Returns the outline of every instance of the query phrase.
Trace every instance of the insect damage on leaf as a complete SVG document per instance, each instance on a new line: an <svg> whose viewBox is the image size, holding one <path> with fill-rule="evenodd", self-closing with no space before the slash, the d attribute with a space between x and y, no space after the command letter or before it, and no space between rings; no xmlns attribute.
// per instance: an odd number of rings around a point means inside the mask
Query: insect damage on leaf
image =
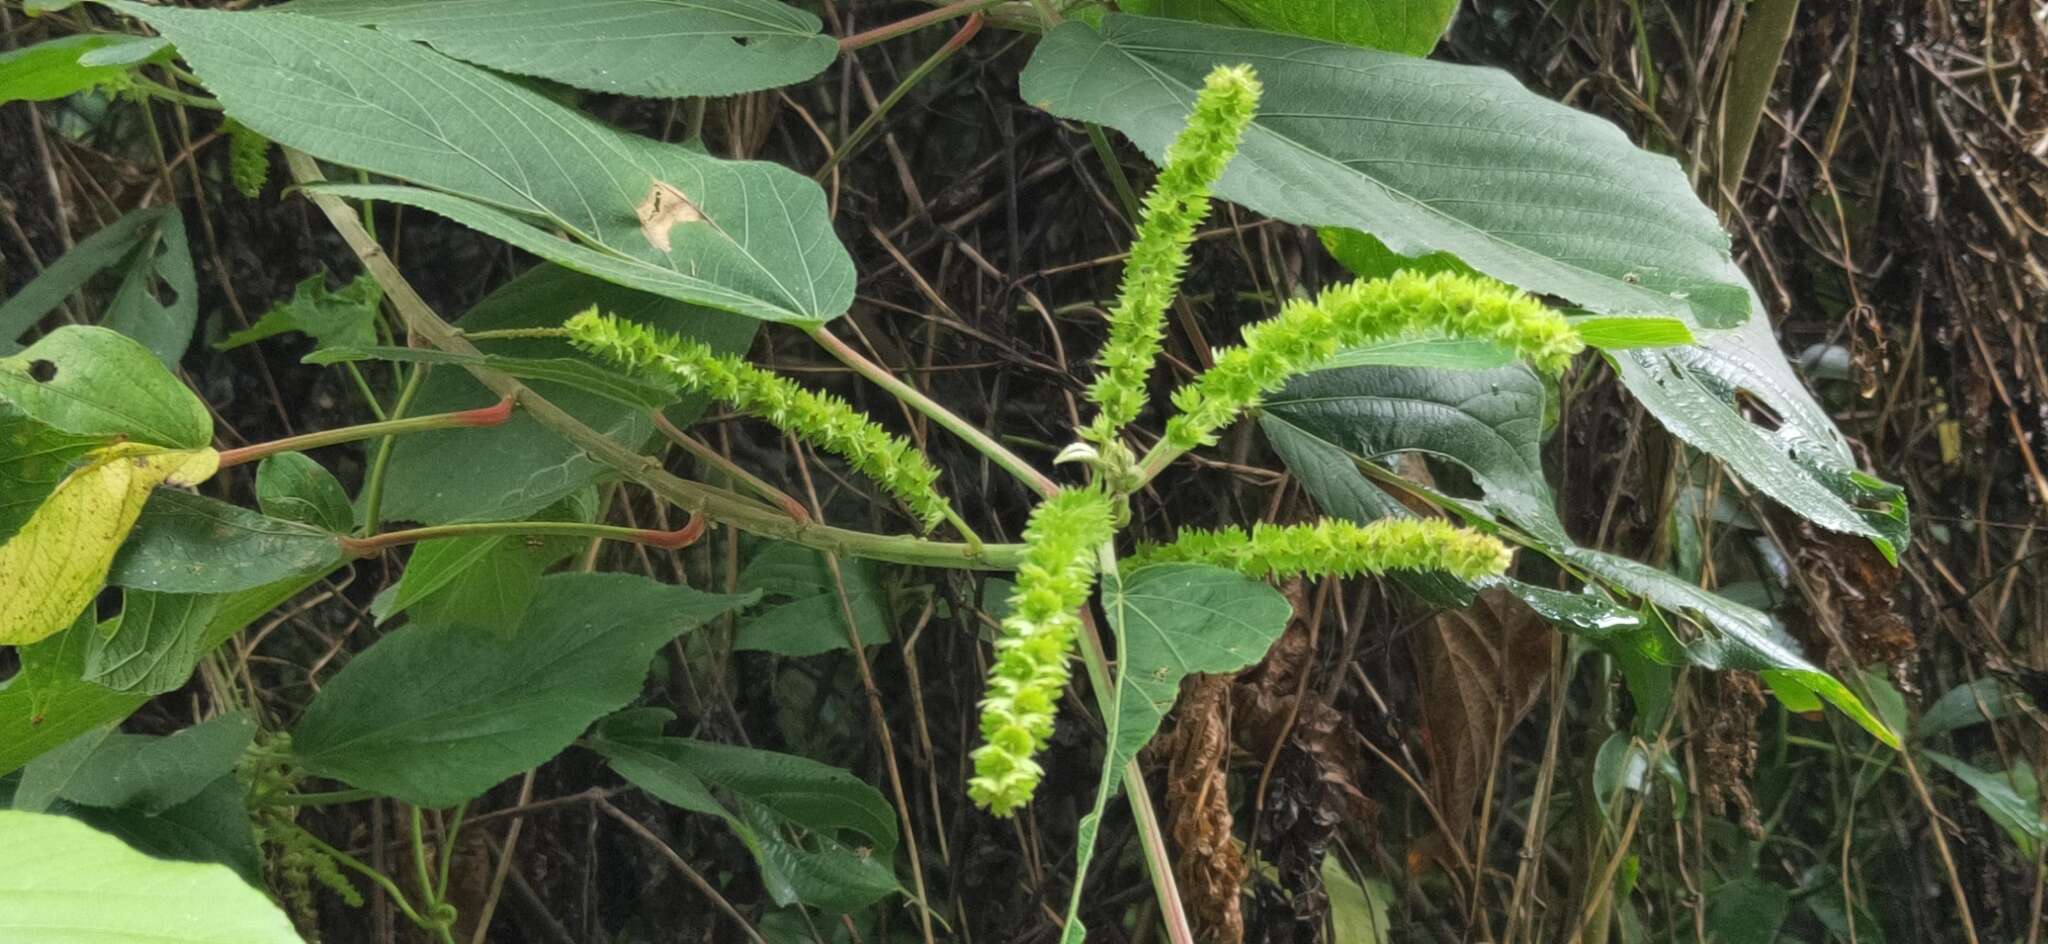
<svg viewBox="0 0 2048 944"><path fill-rule="evenodd" d="M677 225L709 221L698 206L677 187L658 179L653 182L647 195L635 209L643 235L654 248L664 253L671 252L670 231Z"/></svg>

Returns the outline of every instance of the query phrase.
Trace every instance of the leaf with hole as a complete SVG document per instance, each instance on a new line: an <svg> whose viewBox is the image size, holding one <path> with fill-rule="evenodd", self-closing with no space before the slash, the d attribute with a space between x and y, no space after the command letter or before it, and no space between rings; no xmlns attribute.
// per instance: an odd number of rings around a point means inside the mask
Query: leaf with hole
<svg viewBox="0 0 2048 944"><path fill-rule="evenodd" d="M288 12L331 19L426 43L447 55L503 72L541 77L591 91L662 98L729 95L787 85L815 76L837 58L837 45L813 14L770 0L436 0L427 3L380 0L299 0L282 8Z"/></svg>
<svg viewBox="0 0 2048 944"><path fill-rule="evenodd" d="M197 287L182 217L174 205L134 211L84 240L50 266L0 308L0 352L18 350L13 340L104 271L118 272L121 280L102 311L101 325L137 340L167 365L175 365L189 343L197 318Z"/></svg>
<svg viewBox="0 0 2048 944"><path fill-rule="evenodd" d="M0 358L0 400L8 401L22 415L57 430L81 436L127 439L168 448L195 449L206 447L212 439L212 419L204 404L140 343L108 328L68 325L54 331L13 356Z"/></svg>

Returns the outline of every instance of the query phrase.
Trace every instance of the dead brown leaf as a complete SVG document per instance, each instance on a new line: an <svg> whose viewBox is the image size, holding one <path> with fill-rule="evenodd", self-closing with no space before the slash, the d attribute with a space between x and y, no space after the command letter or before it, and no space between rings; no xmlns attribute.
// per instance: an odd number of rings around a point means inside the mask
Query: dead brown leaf
<svg viewBox="0 0 2048 944"><path fill-rule="evenodd" d="M1244 921L1239 895L1248 870L1234 834L1227 784L1231 744L1229 714L1232 679L1227 675L1195 674L1183 681L1173 732L1160 745L1169 762L1165 800L1169 832L1178 853L1173 868L1198 939L1213 944L1237 944L1244 939Z"/></svg>

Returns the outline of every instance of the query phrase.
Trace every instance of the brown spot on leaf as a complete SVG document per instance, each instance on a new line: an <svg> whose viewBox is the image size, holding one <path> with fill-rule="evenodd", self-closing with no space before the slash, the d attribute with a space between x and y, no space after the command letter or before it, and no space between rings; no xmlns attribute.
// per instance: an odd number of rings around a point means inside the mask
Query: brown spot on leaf
<svg viewBox="0 0 2048 944"><path fill-rule="evenodd" d="M694 202L675 186L660 180L654 180L648 194L635 209L643 235L652 246L663 253L671 252L670 231L678 225L705 221L706 217Z"/></svg>

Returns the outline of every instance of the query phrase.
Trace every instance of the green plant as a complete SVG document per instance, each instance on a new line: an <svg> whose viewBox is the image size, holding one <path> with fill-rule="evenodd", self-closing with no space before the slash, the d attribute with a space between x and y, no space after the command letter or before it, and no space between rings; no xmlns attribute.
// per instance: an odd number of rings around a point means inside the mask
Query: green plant
<svg viewBox="0 0 2048 944"><path fill-rule="evenodd" d="M727 160L616 130L491 68L596 91L683 98L768 88L810 77L837 53L814 17L762 0L664 11L729 69L644 69L638 28L597 23L585 49L531 51L513 30L474 35L419 9L320 4L235 13L104 1L170 43L188 73L153 43L111 73L76 36L35 47L34 82L0 68L9 99L114 88L142 103L222 110L230 183L260 195L278 144L298 193L321 211L368 273L338 292L316 277L221 348L297 332L360 393L372 422L225 449L207 405L175 374L197 316L146 291L152 279L193 284L177 214L142 209L84 242L0 307L0 591L0 636L22 667L0 692L0 770L77 807L110 808L67 779L149 746L105 741L107 728L199 671L232 689L218 647L329 576L374 560L394 567L369 616L407 622L359 651L292 711L185 775L252 808L280 897L308 919L315 882L345 898L372 882L423 932L454 940L449 870L470 804L579 744L653 797L718 821L743 841L770 902L853 914L905 895L929 939L936 919L907 801L805 757L663 735L664 709L637 708L652 660L730 622L733 648L851 660L887 743L888 714L865 653L892 591L876 563L1014 574L995 637L964 796L999 817L1032 802L1077 657L1105 735L1093 806L1080 823L1064 938L1082 939L1082 888L1109 801L1125 793L1171 939L1192 940L1139 756L1187 678L1255 666L1296 613L1272 581L1400 574L1440 602L1469 605L1482 590L1518 600L1617 662L1644 703L1677 667L1754 670L1795 710L1831 703L1888 746L1899 733L1840 681L1808 662L1769 616L1666 570L1576 544L1558 516L1539 453L1559 378L1589 346L1672 432L1814 525L1867 539L1894 560L1907 535L1902 493L1857 469L1839 435L1788 374L1719 227L1671 163L1635 149L1604 123L1540 99L1498 74L1299 36L1117 14L1044 26L1022 94L1056 116L1117 130L1160 159L1084 391L1092 409L1047 466L1077 459L1087 481L1060 482L1003 430L990 431L862 354L831 327L853 305L855 274L819 187L777 165ZM1277 220L1316 228L1355 277L1279 299L1162 398L1151 383L1211 194ZM1248 417L1329 516L1309 523L1150 528L1132 509L1179 459L1218 442ZM371 207L421 208L545 260L451 326L386 257ZM800 449L805 502L689 434L708 401L758 420L893 500L863 513L905 529L832 527ZM912 433L745 356L760 327L808 340L920 420ZM412 874L400 880L314 835L298 811L388 799L407 806ZM603 541L674 553L716 528L763 540L745 573L715 584L599 570ZM1029 511L973 504L963 475L944 475L926 421L1035 496ZM97 325L37 326L100 271L121 272L123 287ZM303 451L365 442L361 487L352 490ZM1468 490L1390 468L1394 454L1425 454ZM501 15L552 30L544 3L504 0ZM695 480L670 474L661 457L672 443L700 460ZM1767 430L1738 411L1738 393L1761 399L1781 422ZM220 471L258 463L253 489L223 486ZM323 124L321 109L371 114L362 127ZM993 3L947 6L979 30ZM248 507L170 487L209 484ZM1493 159L1479 169L1449 159L1473 148Z"/></svg>

